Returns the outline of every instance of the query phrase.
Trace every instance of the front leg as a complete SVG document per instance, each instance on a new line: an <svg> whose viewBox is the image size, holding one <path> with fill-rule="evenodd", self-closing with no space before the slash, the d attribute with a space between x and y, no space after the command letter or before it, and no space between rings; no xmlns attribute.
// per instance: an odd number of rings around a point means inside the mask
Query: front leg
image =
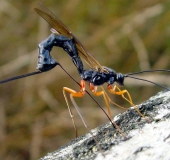
<svg viewBox="0 0 170 160"><path fill-rule="evenodd" d="M134 108L139 115L144 118L145 118L148 123L150 122L150 120L142 114L136 106L132 101L132 99L128 91L126 90L121 90L115 85L113 88L112 85L108 85L107 87L109 92L113 94L122 96L123 100L124 99L132 105L130 106L134 106ZM126 98L125 96L126 94Z"/></svg>
<svg viewBox="0 0 170 160"><path fill-rule="evenodd" d="M113 88L112 85L109 84L107 87L109 92L113 94L122 96L122 98L129 102L131 105L132 106L134 106L132 99L128 91L126 90L121 90L115 85Z"/></svg>

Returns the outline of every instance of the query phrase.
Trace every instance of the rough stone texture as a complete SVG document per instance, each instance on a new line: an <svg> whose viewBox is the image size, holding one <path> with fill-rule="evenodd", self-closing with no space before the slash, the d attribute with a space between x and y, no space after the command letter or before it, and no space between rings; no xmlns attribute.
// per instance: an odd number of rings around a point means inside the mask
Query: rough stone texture
<svg viewBox="0 0 170 160"><path fill-rule="evenodd" d="M142 104L138 105L140 112L149 118L151 122L147 123L145 119L140 117L136 111L132 108L121 114L117 115L114 119L128 138L124 139L120 133L110 125L110 121L104 125L100 126L92 131L105 155L105 157L103 157L96 146L95 142L89 133L70 142L70 143L51 153L49 153L44 157L40 160L63 160L68 159L73 160L80 159L84 160L88 159L94 159L98 160L103 159L110 160L114 159L115 160L144 160L142 159L149 160L170 160L170 91L164 91L166 92L161 92L151 98Z"/></svg>

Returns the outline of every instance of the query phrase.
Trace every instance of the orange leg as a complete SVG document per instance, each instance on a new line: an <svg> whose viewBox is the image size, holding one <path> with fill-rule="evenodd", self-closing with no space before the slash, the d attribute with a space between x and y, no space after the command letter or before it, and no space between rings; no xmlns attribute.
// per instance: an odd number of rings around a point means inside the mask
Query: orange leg
<svg viewBox="0 0 170 160"><path fill-rule="evenodd" d="M129 102L131 105L132 107L133 105L135 109L140 116L144 118L149 122L150 122L148 118L147 118L140 112L136 106L135 104L134 106L134 102L133 104L132 99L128 91L126 90L120 90L116 85L113 87L110 85L107 86L109 92L113 94L122 96L122 98Z"/></svg>
<svg viewBox="0 0 170 160"><path fill-rule="evenodd" d="M101 87L107 98L109 103L110 103L122 109L127 110L127 108L123 107L112 101L108 94L107 94L105 90L101 85Z"/></svg>
<svg viewBox="0 0 170 160"><path fill-rule="evenodd" d="M107 86L107 87L110 93L118 95L121 95L123 99L124 99L130 103L132 107L133 105L134 107L133 101L132 103L132 99L128 91L126 90L120 90L116 85L113 87L110 85ZM127 99L125 96L126 93Z"/></svg>
<svg viewBox="0 0 170 160"><path fill-rule="evenodd" d="M81 83L80 92L77 92L69 88L65 87L63 87L63 94L68 108L70 116L72 120L73 125L76 133L76 137L78 137L77 129L74 121L74 117L70 107L69 102L66 95L66 92L69 92L70 94L70 96L75 97L83 97L85 93L85 83L86 82L82 81L81 81L80 85Z"/></svg>
<svg viewBox="0 0 170 160"><path fill-rule="evenodd" d="M105 93L104 91L98 91L97 93L97 86L95 86L91 83L89 83L89 87L93 95L98 96L103 96L104 97L104 101L105 101L108 112L109 118L112 119L111 114L110 107L108 102L108 98Z"/></svg>
<svg viewBox="0 0 170 160"><path fill-rule="evenodd" d="M74 106L76 107L74 108L77 108L77 104L76 106L74 99L71 98L76 97L83 97L85 93L85 82L83 79L80 84L81 84L80 91L81 92L77 92L69 88L65 87L63 88L63 92L68 108L70 115L72 119L73 125L76 133L76 137L78 136L77 131L77 129L74 121L74 117L71 110L68 99L67 100L66 92L69 92L70 93L70 97ZM90 90L92 91L93 95L97 96L101 96L101 94L104 98L108 111L108 113L111 120L111 116L110 107L108 101L110 101L110 99L106 93L107 92L103 91L97 92L97 87L90 83L89 86L90 84ZM125 134L123 133L117 124L113 121L113 123L116 128L121 133L124 138L126 138ZM85 121L86 120L82 120L86 128L88 129L88 127ZM81 118L83 117L79 114Z"/></svg>
<svg viewBox="0 0 170 160"><path fill-rule="evenodd" d="M85 120L80 112L79 108L74 100L74 97L83 97L85 93L85 81L83 80L81 80L80 85L81 85L80 90L80 92L77 92L69 88L65 87L63 88L63 92L68 108L70 115L72 119L73 125L76 133L76 137L78 136L77 129L74 121L74 117L73 115L70 107L69 104L66 94L66 92L69 92L70 94L70 99L78 113L82 121L89 132L93 138L96 143L96 144L98 147L102 155L104 156L104 154L97 140L94 136L90 129Z"/></svg>
<svg viewBox="0 0 170 160"><path fill-rule="evenodd" d="M98 96L103 96L105 101L108 112L109 118L112 119L111 114L110 107L108 101L110 101L110 98L109 97L104 90L102 91L98 91L97 93L97 86L95 86L91 83L89 83L89 85L90 89L93 94L93 95ZM112 121L117 130L121 133L124 138L126 139L126 136L125 135L120 128L116 123L117 122ZM113 103L115 104L114 101Z"/></svg>

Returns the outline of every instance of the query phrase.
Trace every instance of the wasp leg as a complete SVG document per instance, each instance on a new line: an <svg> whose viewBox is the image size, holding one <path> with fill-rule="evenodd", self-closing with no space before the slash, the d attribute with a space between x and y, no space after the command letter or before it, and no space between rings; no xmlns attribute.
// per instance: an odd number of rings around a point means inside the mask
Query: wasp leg
<svg viewBox="0 0 170 160"><path fill-rule="evenodd" d="M113 88L112 85L108 85L107 87L109 92L113 94L120 95L122 96L122 98L129 102L131 105L131 106L135 106L134 105L132 101L132 99L128 91L126 90L121 90L115 85ZM127 97L126 99L125 95L126 93Z"/></svg>
<svg viewBox="0 0 170 160"><path fill-rule="evenodd" d="M101 85L101 87L103 91L104 93L105 91L105 94L109 102L110 103L122 109L127 110L127 108L125 107L123 107L112 101L111 99L103 87Z"/></svg>
<svg viewBox="0 0 170 160"><path fill-rule="evenodd" d="M63 94L68 108L70 116L72 120L73 125L76 133L76 137L78 137L77 129L74 121L74 117L70 107L68 99L66 95L66 92L69 92L72 97L83 97L85 93L85 81L81 81L81 83L80 92L77 92L69 88L65 87L63 87Z"/></svg>
<svg viewBox="0 0 170 160"><path fill-rule="evenodd" d="M70 95L70 99L72 103L77 111L81 119L84 124L84 125L93 138L101 153L104 157L105 157L105 156L97 140L93 134L93 132L92 132L87 124L86 120L85 119L81 113L79 108L74 100L73 96L72 95L71 93Z"/></svg>
<svg viewBox="0 0 170 160"><path fill-rule="evenodd" d="M128 91L126 90L120 90L116 85L113 87L110 85L107 86L109 92L116 95L121 95L123 99L124 99L130 103L132 107L133 105L134 107L134 108L138 114L142 117L146 119L146 121L150 122L149 119L144 116L134 104L130 95ZM127 97L126 99L125 95L126 93Z"/></svg>
<svg viewBox="0 0 170 160"><path fill-rule="evenodd" d="M112 119L111 114L110 107L108 101L108 99L104 91L98 91L97 93L97 86L95 86L91 83L89 83L89 87L93 95L98 96L103 96L104 100L105 101L108 112L109 118Z"/></svg>
<svg viewBox="0 0 170 160"><path fill-rule="evenodd" d="M104 98L105 103L108 111L109 118L112 119L111 117L111 113L109 103L108 102L110 99L104 90L102 91L98 91L97 93L97 86L95 86L91 83L89 83L89 86L91 91L93 95L98 96L103 96ZM120 128L116 123L115 121L112 121L115 127L119 132L119 134L120 132L125 139L126 139L126 137L122 130Z"/></svg>

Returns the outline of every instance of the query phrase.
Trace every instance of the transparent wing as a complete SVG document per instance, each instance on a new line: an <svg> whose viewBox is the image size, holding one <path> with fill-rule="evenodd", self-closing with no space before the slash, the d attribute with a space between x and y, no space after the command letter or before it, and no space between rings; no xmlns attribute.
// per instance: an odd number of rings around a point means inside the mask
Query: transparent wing
<svg viewBox="0 0 170 160"><path fill-rule="evenodd" d="M41 4L37 4L39 5L35 8L34 8L37 13L45 20L60 34L64 35L64 36L73 38L76 44L76 48L77 46L79 56L83 58L90 67L99 70L97 69L103 70L101 65L95 60L85 48L82 44L71 32L62 21L58 18L48 9Z"/></svg>

